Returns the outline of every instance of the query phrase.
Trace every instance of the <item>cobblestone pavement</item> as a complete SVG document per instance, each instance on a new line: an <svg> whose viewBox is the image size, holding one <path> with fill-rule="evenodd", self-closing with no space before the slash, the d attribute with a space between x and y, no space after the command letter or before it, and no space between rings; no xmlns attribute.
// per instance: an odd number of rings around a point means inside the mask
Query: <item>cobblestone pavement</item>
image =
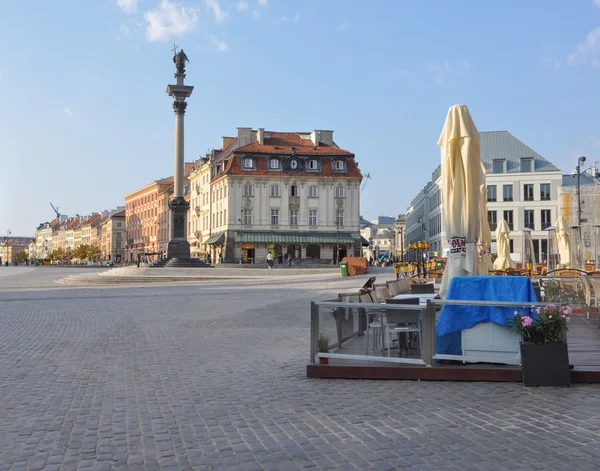
<svg viewBox="0 0 600 471"><path fill-rule="evenodd" d="M0 293L0 470L284 470L303 469L526 470L537 469L600 470L600 387L579 385L570 389L526 389L518 384L310 380L304 376L308 357L309 299L322 298L355 284L357 280L285 282L265 286L239 284L136 288L70 289L39 291L5 291Z"/></svg>

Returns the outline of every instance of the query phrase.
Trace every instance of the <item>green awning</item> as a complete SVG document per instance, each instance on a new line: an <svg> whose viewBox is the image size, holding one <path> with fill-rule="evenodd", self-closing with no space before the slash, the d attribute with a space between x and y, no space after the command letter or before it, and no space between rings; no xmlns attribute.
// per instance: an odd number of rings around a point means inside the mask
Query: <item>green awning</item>
<svg viewBox="0 0 600 471"><path fill-rule="evenodd" d="M219 232L221 233L214 234L208 238L208 239L203 242L203 245L208 245L223 244L225 239L225 233L223 232Z"/></svg>
<svg viewBox="0 0 600 471"><path fill-rule="evenodd" d="M331 233L294 233L288 234L284 233L264 232L242 232L237 235L235 239L236 243L266 243L289 244L315 244L330 243L351 244L355 243L355 239L349 234L339 233L341 234Z"/></svg>

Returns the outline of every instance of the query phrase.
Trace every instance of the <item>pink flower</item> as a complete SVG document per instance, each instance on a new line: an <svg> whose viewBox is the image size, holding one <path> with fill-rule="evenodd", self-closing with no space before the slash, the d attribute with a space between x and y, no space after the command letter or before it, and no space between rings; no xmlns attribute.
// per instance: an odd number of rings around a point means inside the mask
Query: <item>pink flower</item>
<svg viewBox="0 0 600 471"><path fill-rule="evenodd" d="M521 317L522 325L526 327L527 327L532 325L533 321L531 317L529 316L523 316Z"/></svg>
<svg viewBox="0 0 600 471"><path fill-rule="evenodd" d="M541 307L537 307L536 312L538 314L540 314L541 310Z"/></svg>
<svg viewBox="0 0 600 471"><path fill-rule="evenodd" d="M570 317L568 316L564 319L568 322L570 319Z"/></svg>
<svg viewBox="0 0 600 471"><path fill-rule="evenodd" d="M551 303L547 305L547 308L550 309L555 309L556 307L556 305L552 303Z"/></svg>
<svg viewBox="0 0 600 471"><path fill-rule="evenodd" d="M513 315L516 316L520 315L519 314L519 312L515 310Z"/></svg>
<svg viewBox="0 0 600 471"><path fill-rule="evenodd" d="M572 314L573 310L570 306L565 306L565 312L568 314Z"/></svg>

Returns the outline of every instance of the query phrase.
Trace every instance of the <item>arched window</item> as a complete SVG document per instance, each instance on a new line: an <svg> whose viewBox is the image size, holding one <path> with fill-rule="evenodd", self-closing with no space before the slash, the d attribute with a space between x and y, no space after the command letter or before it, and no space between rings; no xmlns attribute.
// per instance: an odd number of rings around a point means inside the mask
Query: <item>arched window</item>
<svg viewBox="0 0 600 471"><path fill-rule="evenodd" d="M320 259L320 251L321 249L319 245L307 245L306 248L306 258L319 259Z"/></svg>
<svg viewBox="0 0 600 471"><path fill-rule="evenodd" d="M254 159L250 157L245 157L243 160L243 167L247 169L255 168L254 167Z"/></svg>

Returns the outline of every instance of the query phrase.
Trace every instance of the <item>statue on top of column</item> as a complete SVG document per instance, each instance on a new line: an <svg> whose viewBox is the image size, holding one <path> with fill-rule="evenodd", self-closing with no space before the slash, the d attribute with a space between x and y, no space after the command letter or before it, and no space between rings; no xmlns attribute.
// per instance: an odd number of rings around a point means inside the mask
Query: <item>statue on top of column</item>
<svg viewBox="0 0 600 471"><path fill-rule="evenodd" d="M185 70L186 64L189 60L187 56L184 52L182 48L179 52L174 55L173 60L176 66L177 74L185 74Z"/></svg>

